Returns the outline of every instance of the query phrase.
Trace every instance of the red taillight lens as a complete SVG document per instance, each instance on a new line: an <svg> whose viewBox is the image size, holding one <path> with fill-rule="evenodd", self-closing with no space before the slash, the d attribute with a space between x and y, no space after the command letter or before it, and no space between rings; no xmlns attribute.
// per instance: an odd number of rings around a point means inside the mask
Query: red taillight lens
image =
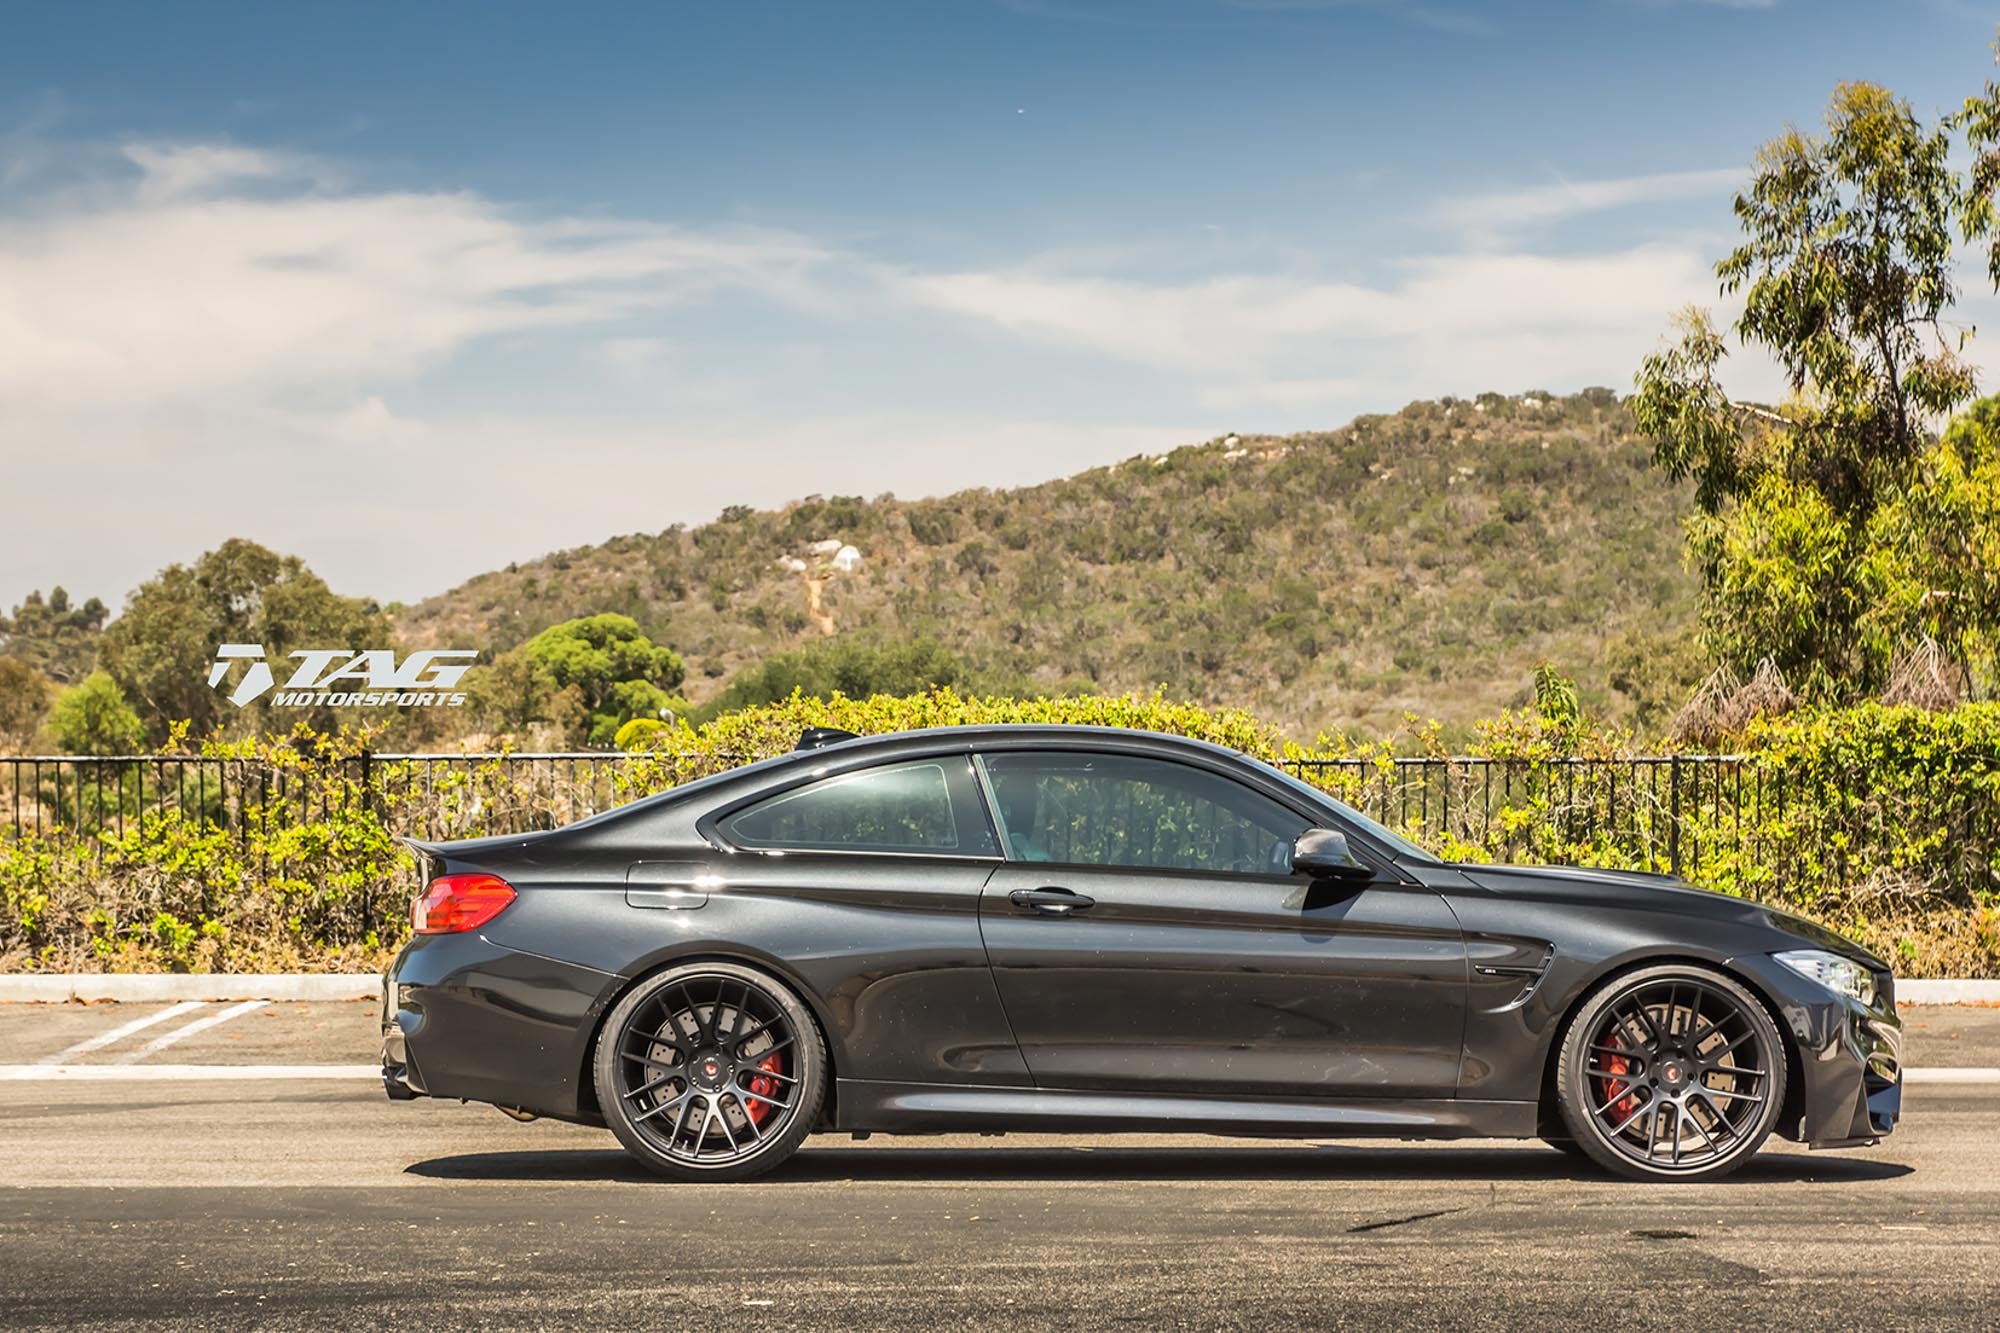
<svg viewBox="0 0 2000 1333"><path fill-rule="evenodd" d="M412 920L414 931L419 934L453 933L476 929L489 922L516 898L515 890L503 880L490 874L447 874L431 881L424 892L412 902Z"/></svg>

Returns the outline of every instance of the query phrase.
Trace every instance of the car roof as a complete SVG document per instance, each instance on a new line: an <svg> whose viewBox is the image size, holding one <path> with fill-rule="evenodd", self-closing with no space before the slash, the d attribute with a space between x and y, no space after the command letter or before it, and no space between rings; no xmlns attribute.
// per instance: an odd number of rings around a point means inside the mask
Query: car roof
<svg viewBox="0 0 2000 1333"><path fill-rule="evenodd" d="M794 750L695 779L566 826L571 829L592 827L626 816L681 803L754 778L769 780L792 767L858 764L875 755L887 757L983 747L1025 748L1040 745L1068 748L1082 744L1106 746L1131 752L1184 753L1191 749L1241 766L1248 760L1242 753L1195 738L1123 727L1047 724L996 723L944 726L858 736L808 749Z"/></svg>
<svg viewBox="0 0 2000 1333"><path fill-rule="evenodd" d="M998 743L1011 744L1083 742L1111 742L1123 748L1190 748L1239 759L1243 757L1239 751L1194 737L1127 727L1037 723L986 723L943 726L861 736L824 745L818 753L837 751L850 754L872 748L923 748L940 742L970 747Z"/></svg>

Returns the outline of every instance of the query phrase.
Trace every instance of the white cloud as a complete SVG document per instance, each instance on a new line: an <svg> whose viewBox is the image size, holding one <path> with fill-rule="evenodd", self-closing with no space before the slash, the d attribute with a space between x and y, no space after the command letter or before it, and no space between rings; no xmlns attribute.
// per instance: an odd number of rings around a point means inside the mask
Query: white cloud
<svg viewBox="0 0 2000 1333"><path fill-rule="evenodd" d="M331 176L303 159L231 144L126 144L122 154L141 172L134 191L141 201L157 202L211 195L225 187L251 180L287 179L308 181L315 184L333 184Z"/></svg>
<svg viewBox="0 0 2000 1333"><path fill-rule="evenodd" d="M1459 352L1474 345L1501 350L1512 340L1537 337L1554 358L1527 376L1531 384L1573 376L1577 369L1621 358L1623 382L1674 309L1713 297L1715 281L1704 259L1688 247L1642 246L1603 255L1554 257L1525 254L1450 254L1403 261L1384 285L1304 280L1282 276L1227 276L1171 285L1022 270L897 275L894 289L912 303L983 321L1025 339L1101 354L1134 364L1201 378L1214 396L1259 384L1408 381L1418 372L1445 374L1428 391L1440 393L1507 384L1495 375L1518 359L1504 355L1498 364Z"/></svg>
<svg viewBox="0 0 2000 1333"><path fill-rule="evenodd" d="M1430 214L1445 224L1477 236L1557 222L1573 216L1648 203L1660 203L1693 198L1720 199L1747 183L1746 169L1731 167L1598 180L1566 181L1444 200Z"/></svg>
<svg viewBox="0 0 2000 1333"><path fill-rule="evenodd" d="M813 301L812 274L828 256L795 235L738 228L698 231L645 222L525 218L471 193L329 191L325 178L295 159L230 146L181 145L128 148L136 174L116 188L73 195L50 210L0 221L0 394L62 402L155 402L228 391L260 400L301 388L409 378L444 361L482 337L604 322L735 288L803 303Z"/></svg>
<svg viewBox="0 0 2000 1333"><path fill-rule="evenodd" d="M156 569L240 533L302 555L343 590L418 597L475 572L554 548L706 517L727 503L774 504L810 492L918 494L1029 482L1231 429L1322 428L1423 395L1605 383L1623 387L1678 305L1714 298L1713 274L1694 244L1630 245L1590 255L1468 250L1393 260L1368 282L1265 268L1207 238L1191 248L1071 246L1060 254L999 267L897 268L790 231L528 214L472 192L365 189L310 159L221 143L128 147L112 173L68 170L62 189L15 190L0 223L0 472L15 503L0 554L0 600L57 580L112 600ZM928 371L976 365L959 393L896 359L913 348ZM1556 204L1518 202L1500 211L1525 223L1549 217ZM1665 187L1612 183L1583 195L1595 201Z"/></svg>
<svg viewBox="0 0 2000 1333"><path fill-rule="evenodd" d="M605 339L598 344L597 353L606 365L619 375L635 378L649 378L671 369L682 350L670 339L658 337L620 337Z"/></svg>

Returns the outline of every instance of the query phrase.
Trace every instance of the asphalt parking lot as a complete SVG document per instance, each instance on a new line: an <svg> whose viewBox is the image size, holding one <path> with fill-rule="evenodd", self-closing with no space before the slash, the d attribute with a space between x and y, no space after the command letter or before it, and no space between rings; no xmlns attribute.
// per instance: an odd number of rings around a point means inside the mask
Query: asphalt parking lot
<svg viewBox="0 0 2000 1333"><path fill-rule="evenodd" d="M1564 1322L1616 1329L1718 1322L1781 1327L1991 1327L2000 1315L2000 1009L1909 1010L1909 1064L1937 1074L1911 1082L1904 1129L1877 1148L1815 1155L1784 1144L1723 1184L1671 1187L1613 1182L1537 1145L1288 1144L1195 1138L818 1139L774 1177L747 1185L687 1186L647 1178L601 1132L551 1123L517 1124L488 1107L387 1102L365 1072L374 1052L374 1006L350 1005L3 1005L0 1013L0 1321L9 1326L97 1326L152 1321L189 1326L570 1325L709 1323L745 1328L986 1325L1182 1327L1457 1326Z"/></svg>

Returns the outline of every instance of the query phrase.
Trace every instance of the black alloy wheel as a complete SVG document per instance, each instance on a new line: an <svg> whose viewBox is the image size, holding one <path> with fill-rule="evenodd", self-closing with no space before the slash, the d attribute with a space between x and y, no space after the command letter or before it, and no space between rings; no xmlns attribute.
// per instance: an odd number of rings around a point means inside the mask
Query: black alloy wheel
<svg viewBox="0 0 2000 1333"><path fill-rule="evenodd" d="M615 1006L600 1034L594 1062L598 1101L609 1125L628 1151L658 1173L680 1179L734 1180L762 1174L786 1159L815 1127L825 1092L826 1057L819 1029L793 992L765 973L732 964L702 963L673 968L641 983Z"/></svg>
<svg viewBox="0 0 2000 1333"><path fill-rule="evenodd" d="M1629 1177L1647 1179L1716 1179L1755 1154L1776 1122L1786 1086L1786 1053L1766 1007L1734 980L1701 966L1672 965L1644 969L1620 978L1585 1002L1568 1030L1558 1063L1558 1110L1576 1148L1602 1166Z"/></svg>

